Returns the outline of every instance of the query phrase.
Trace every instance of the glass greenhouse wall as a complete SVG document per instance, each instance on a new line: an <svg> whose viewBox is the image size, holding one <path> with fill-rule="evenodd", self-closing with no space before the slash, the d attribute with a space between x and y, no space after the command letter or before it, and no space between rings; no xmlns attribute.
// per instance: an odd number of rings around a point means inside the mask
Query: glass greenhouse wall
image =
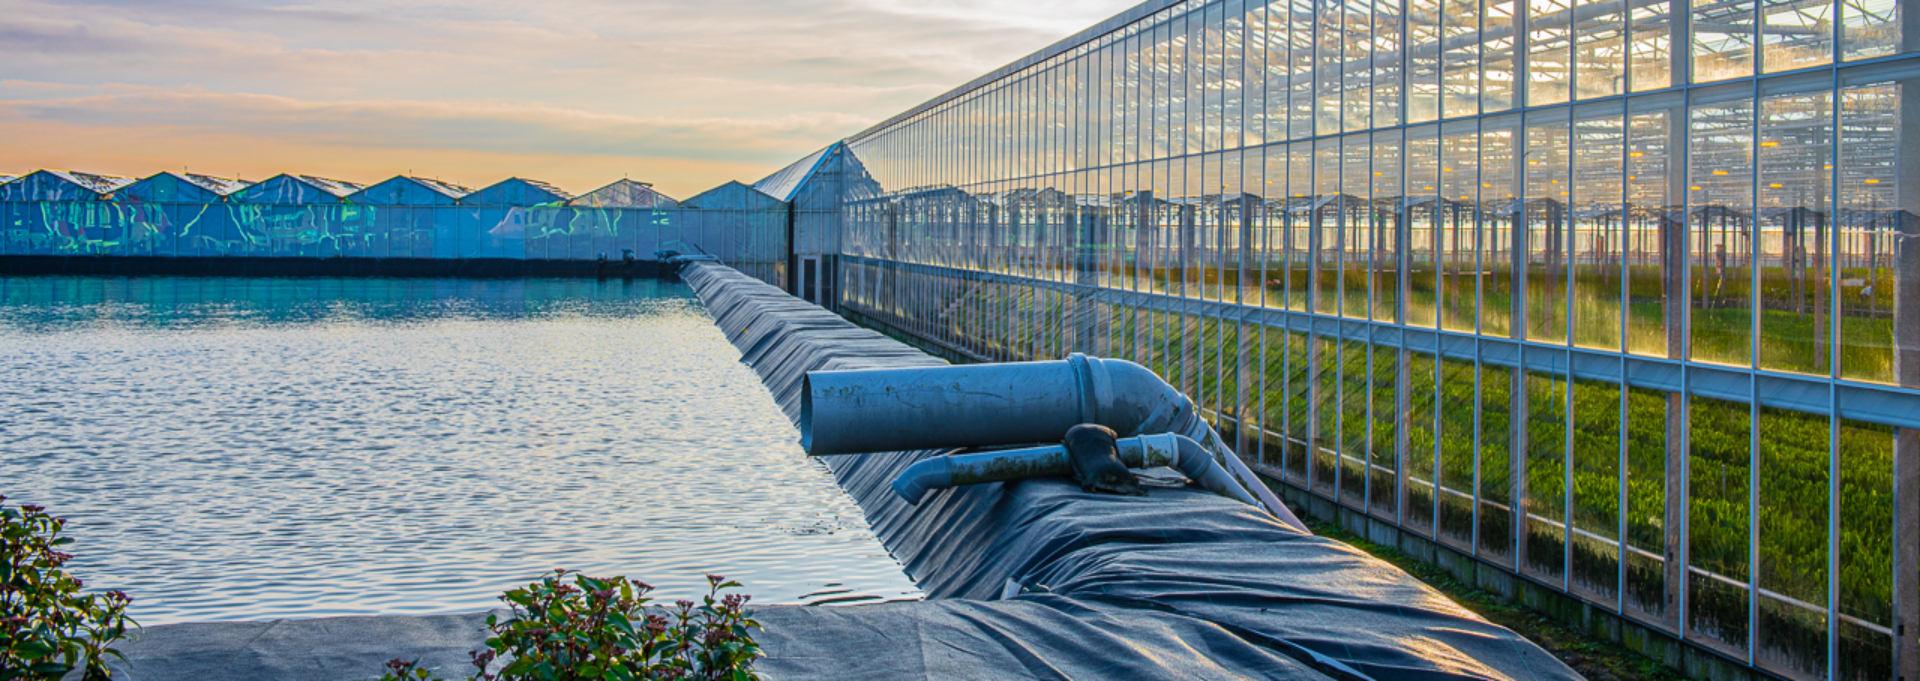
<svg viewBox="0 0 1920 681"><path fill-rule="evenodd" d="M1077 350L1137 360L1182 387L1266 475L1769 674L1802 679L1915 679L1920 585L1920 164L1920 80L1920 26L1892 0L1770 2L1348 0L1151 2L850 138L838 275L840 306L982 360L1050 359Z"/></svg>
<svg viewBox="0 0 1920 681"><path fill-rule="evenodd" d="M50 201L0 194L0 255L69 256L387 258L561 260L621 259L626 249L642 260L661 250L712 254L745 273L777 285L784 283L788 247L786 205L770 199L750 204L714 197L711 206L664 202L665 208L575 206L559 201L534 205L460 205L449 195L433 194L433 204L355 203L356 193L332 203L248 202L242 189L230 198L215 196L188 201L149 201L136 192L122 191Z"/></svg>

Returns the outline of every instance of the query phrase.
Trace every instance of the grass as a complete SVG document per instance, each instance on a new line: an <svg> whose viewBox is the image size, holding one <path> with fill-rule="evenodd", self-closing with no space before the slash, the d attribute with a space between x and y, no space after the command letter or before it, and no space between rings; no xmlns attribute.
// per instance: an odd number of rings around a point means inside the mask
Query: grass
<svg viewBox="0 0 1920 681"><path fill-rule="evenodd" d="M1675 400L1671 394L1414 352L1400 355L1361 343L1195 315L1114 306L1101 311L1111 355L1138 360L1210 408L1246 423L1250 435L1271 431L1262 461L1290 481L1356 506L1393 510L1393 474L1373 474L1373 498L1366 498L1367 465L1397 467L1390 443L1406 431L1407 526L1465 550L1478 538L1482 556L1551 580L1565 574L1596 599L1610 600L1624 591L1629 606L1660 617L1668 595L1684 588L1691 599L1689 630L1744 648L1751 639L1765 662L1825 677L1827 617L1764 595L1755 604L1746 589L1697 575L1670 585L1660 556L1670 556L1668 495L1684 494L1691 566L1818 606L1828 601L1828 507L1838 501L1840 614L1882 626L1891 624L1892 429L1863 423L1706 398ZM1073 303L1063 295L1002 283L973 305L992 328L942 328L964 344L993 348L1006 357L1056 358L1067 346L1063 325ZM1840 679L1885 678L1891 663L1890 639L1843 619ZM1887 319L1842 317L1843 366L1877 366L1887 348L1853 340ZM1762 337L1761 356L1807 356L1812 345L1801 332ZM1658 326L1663 314L1636 288L1629 327ZM1668 461L1684 456L1691 472L1686 489L1667 489ZM1673 449L1670 426L1683 409L1690 419L1686 450ZM1406 374L1408 412L1395 419L1396 386L1389 371ZM1839 499L1830 500L1830 441L1838 441ZM1515 522L1515 503L1537 518L1572 523L1575 533L1542 521ZM1433 501L1435 476L1447 489L1480 494L1480 503L1449 492ZM1762 311L1762 328L1791 329L1774 311ZM1629 553L1621 584L1621 518L1628 547L1653 554ZM1757 609L1758 631L1750 631L1748 608ZM1695 324L1719 318L1696 309ZM1528 560L1516 565L1515 546L1524 547ZM1727 318L1745 326L1745 312Z"/></svg>

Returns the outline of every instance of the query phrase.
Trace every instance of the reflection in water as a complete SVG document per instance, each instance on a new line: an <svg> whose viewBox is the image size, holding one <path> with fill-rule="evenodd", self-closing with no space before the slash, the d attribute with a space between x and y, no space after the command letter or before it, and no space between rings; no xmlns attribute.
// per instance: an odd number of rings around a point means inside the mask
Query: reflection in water
<svg viewBox="0 0 1920 681"><path fill-rule="evenodd" d="M496 594L556 567L634 576L673 599L700 592L703 571L737 577L763 603L918 598L918 593L823 467L801 454L793 429L685 287L650 281L0 278L0 361L10 376L0 387L0 493L71 518L79 574L93 586L128 590L142 623L473 611L494 607Z"/></svg>

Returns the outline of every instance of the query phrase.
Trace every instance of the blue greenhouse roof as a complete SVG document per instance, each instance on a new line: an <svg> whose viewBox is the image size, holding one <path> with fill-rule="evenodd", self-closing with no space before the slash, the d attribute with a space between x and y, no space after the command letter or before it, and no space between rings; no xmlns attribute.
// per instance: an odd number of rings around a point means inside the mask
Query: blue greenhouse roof
<svg viewBox="0 0 1920 681"><path fill-rule="evenodd" d="M250 183L242 180L198 174L164 171L129 184L115 192L118 197L161 202L213 202L249 187Z"/></svg>
<svg viewBox="0 0 1920 681"><path fill-rule="evenodd" d="M343 198L365 188L360 184L306 175L281 174L255 184L233 195L235 199L251 203L284 204L338 203Z"/></svg>
<svg viewBox="0 0 1920 681"><path fill-rule="evenodd" d="M390 178L347 195L346 200L356 203L379 205L451 205L472 191L468 188L434 179L402 175Z"/></svg>
<svg viewBox="0 0 1920 681"><path fill-rule="evenodd" d="M0 199L15 201L91 201L106 198L113 192L133 182L132 178L72 171L50 170L42 169L0 185Z"/></svg>
<svg viewBox="0 0 1920 681"><path fill-rule="evenodd" d="M566 202L574 196L543 181L513 177L471 192L461 199L463 205L521 207Z"/></svg>
<svg viewBox="0 0 1920 681"><path fill-rule="evenodd" d="M657 191L648 183L633 181L629 179L622 179L572 199L568 204L573 206L611 208L631 208L638 207L669 208L678 206L683 203Z"/></svg>

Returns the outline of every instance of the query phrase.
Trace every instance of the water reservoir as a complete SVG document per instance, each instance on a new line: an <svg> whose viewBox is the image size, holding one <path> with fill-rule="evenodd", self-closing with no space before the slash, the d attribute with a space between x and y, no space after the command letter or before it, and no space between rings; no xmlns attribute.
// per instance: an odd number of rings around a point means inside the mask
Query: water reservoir
<svg viewBox="0 0 1920 681"><path fill-rule="evenodd" d="M361 614L418 614L486 610L500 592L556 567L643 579L667 599L696 595L709 571L741 580L759 603L829 603L916 599L919 594L824 467L800 453L796 432L685 286L654 281L0 277L0 452L0 494L70 517L77 571L92 587L125 589L142 624Z"/></svg>

